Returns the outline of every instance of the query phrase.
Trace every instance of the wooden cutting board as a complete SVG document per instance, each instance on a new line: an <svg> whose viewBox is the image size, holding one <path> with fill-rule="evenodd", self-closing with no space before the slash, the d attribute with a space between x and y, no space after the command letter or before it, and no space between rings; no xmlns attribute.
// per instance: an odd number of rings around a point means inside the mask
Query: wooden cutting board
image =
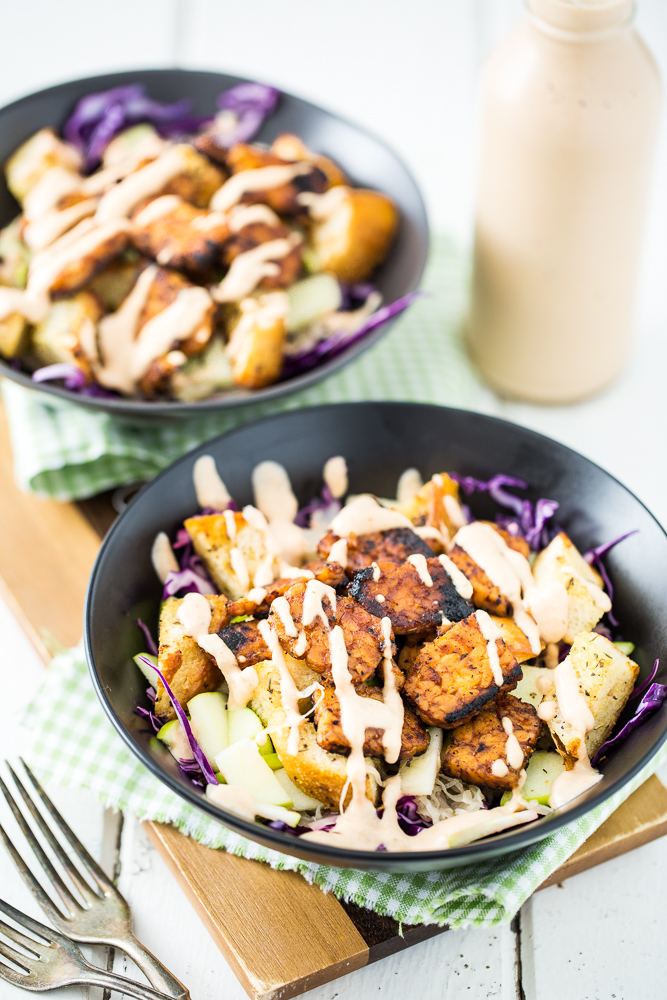
<svg viewBox="0 0 667 1000"><path fill-rule="evenodd" d="M400 936L397 921L337 900L292 872L278 872L263 864L206 848L166 825L145 823L149 837L174 874L250 997L263 1000L293 997L447 930L431 925L405 926ZM103 535L116 516L107 494L75 505L37 499L20 492L14 483L11 453L4 412L0 409L0 590L45 661L49 661L54 640L68 647L80 640L84 597L88 577ZM631 796L543 886L556 883L635 848L667 833L667 790L655 775ZM260 948L255 928L265 926L268 912L271 916L271 935L263 935ZM307 947L302 946L307 928Z"/></svg>

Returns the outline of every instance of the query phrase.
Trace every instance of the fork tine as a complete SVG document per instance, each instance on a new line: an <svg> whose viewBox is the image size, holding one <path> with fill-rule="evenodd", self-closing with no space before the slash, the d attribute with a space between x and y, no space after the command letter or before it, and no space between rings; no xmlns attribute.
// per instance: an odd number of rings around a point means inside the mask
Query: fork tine
<svg viewBox="0 0 667 1000"><path fill-rule="evenodd" d="M24 913L18 910L0 898L0 912L2 912L20 926L28 930L44 941L48 944L52 944L63 939L64 936Z"/></svg>
<svg viewBox="0 0 667 1000"><path fill-rule="evenodd" d="M70 915L77 909L82 909L81 905L75 898L64 882L32 832L18 806L2 778L0 776L0 788L21 830L33 852L56 890L68 913Z"/></svg>
<svg viewBox="0 0 667 1000"><path fill-rule="evenodd" d="M4 829L0 823L0 836L25 883L52 921L57 922L64 920L63 914L57 908L51 899L26 865ZM71 916L71 911L67 911Z"/></svg>
<svg viewBox="0 0 667 1000"><path fill-rule="evenodd" d="M47 842L71 880L87 904L91 905L99 897L83 878L61 846L25 788L10 764L6 762L7 767L13 779L20 794Z"/></svg>
<svg viewBox="0 0 667 1000"><path fill-rule="evenodd" d="M118 894L115 886L102 869L92 857L74 833L50 799L40 783L30 768L23 759L19 758L32 784L49 814L53 819L83 865L104 892Z"/></svg>
<svg viewBox="0 0 667 1000"><path fill-rule="evenodd" d="M35 989L26 983L26 976L20 973L1 962L0 963L0 978L12 984L25 989Z"/></svg>
<svg viewBox="0 0 667 1000"><path fill-rule="evenodd" d="M0 956L9 959L21 968L27 973L31 972L31 967L34 960L39 961L39 956L32 960L27 956L18 951L1 939L0 940Z"/></svg>
<svg viewBox="0 0 667 1000"><path fill-rule="evenodd" d="M28 937L13 927L1 920L0 921L0 933L6 937L30 951L31 951L37 959L46 946L37 942L33 939Z"/></svg>

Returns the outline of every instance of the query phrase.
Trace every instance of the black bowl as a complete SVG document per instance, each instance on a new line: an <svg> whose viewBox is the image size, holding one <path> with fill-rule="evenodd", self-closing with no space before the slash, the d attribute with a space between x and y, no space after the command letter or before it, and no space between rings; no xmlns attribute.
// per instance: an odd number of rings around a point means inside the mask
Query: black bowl
<svg viewBox="0 0 667 1000"><path fill-rule="evenodd" d="M357 126L299 98L283 93L276 112L266 120L256 138L267 143L285 130L299 134L309 146L337 160L355 185L374 188L393 197L402 213L397 239L388 258L372 277L387 305L417 288L424 268L429 240L425 208L417 185L403 162L384 143ZM213 72L170 69L116 73L74 81L40 91L0 109L0 163L4 163L19 145L42 126L62 127L78 99L87 94L130 83L143 83L151 97L167 103L189 97L196 115L215 112L215 97L221 91L241 82L241 78ZM90 408L133 418L160 417L187 417L199 413L252 404L284 396L313 385L347 364L375 343L390 329L391 320L369 333L337 357L304 374L260 390L233 390L198 403L155 402L84 396L50 384L32 382L30 376L13 369L10 364L0 358L0 373L23 385ZM21 210L7 188L3 174L0 180L0 227L6 226Z"/></svg>
<svg viewBox="0 0 667 1000"><path fill-rule="evenodd" d="M94 685L115 728L138 758L176 794L240 833L264 845L315 862L337 866L388 871L416 871L452 867L497 856L524 847L547 836L604 801L637 774L667 737L667 703L602 763L603 780L577 801L538 821L475 844L443 852L397 853L354 851L308 843L222 811L195 790L164 748L151 746L144 721L134 713L138 704L146 705L144 682L131 657L143 648L143 639L133 623L139 616L155 629L161 592L150 562L150 549L157 531L174 532L197 507L192 480L193 463L201 454L212 454L232 495L240 504L252 502L250 474L257 461L274 458L286 467L300 502L305 502L321 489L321 466L330 455L344 455L349 465L351 492L371 491L381 496L394 496L398 476L407 466L416 466L425 477L446 469L486 480L499 471L530 482L529 498L548 497L560 502L557 519L582 551L636 528L639 532L612 550L606 560L615 590L614 609L622 625L624 637L636 643L643 678L656 657L664 652L667 628L663 594L667 593L667 534L637 498L605 471L571 450L530 430L487 416L428 405L380 402L333 405L289 412L253 423L210 441L177 461L138 494L106 537L92 573L85 608L85 646ZM491 518L498 508L483 493L469 500L476 515Z"/></svg>

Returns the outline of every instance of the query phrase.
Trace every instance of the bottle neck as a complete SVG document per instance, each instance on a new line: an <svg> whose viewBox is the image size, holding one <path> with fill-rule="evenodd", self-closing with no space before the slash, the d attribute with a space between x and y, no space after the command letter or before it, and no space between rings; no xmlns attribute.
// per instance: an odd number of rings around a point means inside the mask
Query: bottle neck
<svg viewBox="0 0 667 1000"><path fill-rule="evenodd" d="M558 40L582 43L601 41L622 31L632 23L635 13L635 0L527 0L528 13L531 21L538 30Z"/></svg>

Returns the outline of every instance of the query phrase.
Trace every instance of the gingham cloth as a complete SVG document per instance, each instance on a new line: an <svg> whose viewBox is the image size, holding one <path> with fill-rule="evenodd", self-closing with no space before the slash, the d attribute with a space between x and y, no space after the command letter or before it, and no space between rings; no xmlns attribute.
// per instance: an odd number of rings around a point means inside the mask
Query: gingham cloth
<svg viewBox="0 0 667 1000"><path fill-rule="evenodd" d="M547 839L527 849L488 862L441 872L418 874L386 874L334 868L308 863L267 849L232 832L175 796L134 757L109 723L94 692L80 647L55 657L26 716L26 757L41 776L61 785L89 789L107 806L129 811L141 818L170 824L208 846L269 863L274 868L295 870L324 890L405 923L435 923L455 928L470 925L489 927L509 920L536 888L576 850L608 816L667 759L666 744L635 779L600 806Z"/></svg>
<svg viewBox="0 0 667 1000"><path fill-rule="evenodd" d="M124 483L148 480L178 457L205 440L252 419L283 410L324 403L371 399L420 401L484 410L488 396L471 370L458 336L461 314L466 298L467 261L448 239L435 238L423 286L430 293L407 310L384 339L355 362L321 384L274 402L254 405L191 420L175 420L133 425L105 414L62 402L3 379L2 387L13 447L16 479L22 489L43 496L65 501L90 496Z"/></svg>

